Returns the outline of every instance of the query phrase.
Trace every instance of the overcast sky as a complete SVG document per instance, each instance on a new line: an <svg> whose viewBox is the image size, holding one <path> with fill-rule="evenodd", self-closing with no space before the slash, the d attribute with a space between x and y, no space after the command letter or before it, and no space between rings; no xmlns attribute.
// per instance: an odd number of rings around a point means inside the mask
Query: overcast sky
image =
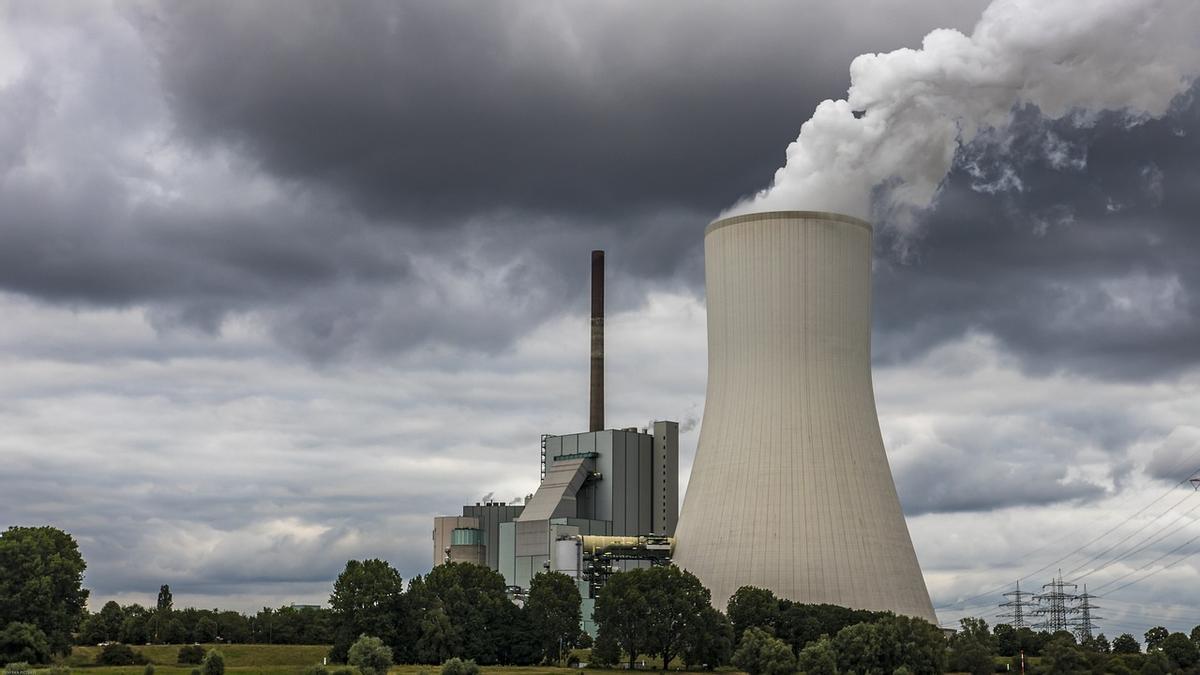
<svg viewBox="0 0 1200 675"><path fill-rule="evenodd" d="M431 518L489 494L506 502L536 489L539 434L579 432L586 424L588 259L593 247L609 251L608 416L613 427L674 418L684 428L681 470L686 480L703 411L706 361L702 229L720 211L769 183L788 146L820 100L845 96L854 55L917 46L932 28L972 29L986 2L531 3L415 2L54 3L16 0L0 5L0 525L56 525L75 535L87 560L93 608L110 599L151 602L160 584L171 584L177 604L239 609L327 600L332 580L348 558L385 557L407 578L429 571ZM874 372L881 426L913 537L940 619L953 623L964 599L1030 574L1023 587L1038 588L1051 574L1147 545L1086 578L1100 593L1108 636L1161 623L1182 630L1200 622L1200 554L1200 508L1185 480L1200 466L1200 104L1192 87L1155 120L1108 113L1048 119L1030 105L1013 110L1011 126L960 148L935 203L904 233L880 223L875 237ZM986 615L1000 599L994 592L966 603Z"/></svg>

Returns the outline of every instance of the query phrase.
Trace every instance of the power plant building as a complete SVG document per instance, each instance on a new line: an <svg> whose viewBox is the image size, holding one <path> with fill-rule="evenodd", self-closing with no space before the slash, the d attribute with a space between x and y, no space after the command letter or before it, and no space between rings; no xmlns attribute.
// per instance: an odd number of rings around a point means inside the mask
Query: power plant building
<svg viewBox="0 0 1200 675"><path fill-rule="evenodd" d="M826 603L869 610L888 610L937 623L896 492L877 420L870 365L871 226L865 221L834 213L791 211L741 215L713 222L705 232L705 251L709 353L707 394L697 451L676 534L675 563L699 576L720 608L739 587L753 584L800 603Z"/></svg>
<svg viewBox="0 0 1200 675"><path fill-rule="evenodd" d="M587 561L596 553L617 555L615 562L604 567L621 569L669 561L670 541L678 518L678 423L671 421L654 421L646 428L603 429L603 253L593 252L591 391L589 415L591 429L587 432L542 436L541 455L542 476L538 489L519 506L490 501L462 507L462 516L438 516L433 521L434 562L472 562L499 571L514 594L520 596L537 573L550 570L566 572L576 580L584 600L584 629L594 633L591 617L596 580L589 574Z"/></svg>

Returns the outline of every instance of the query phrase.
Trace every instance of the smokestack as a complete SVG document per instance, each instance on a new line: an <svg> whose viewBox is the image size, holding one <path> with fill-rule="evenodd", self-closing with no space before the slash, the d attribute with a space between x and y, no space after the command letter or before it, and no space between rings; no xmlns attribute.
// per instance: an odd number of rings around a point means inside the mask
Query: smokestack
<svg viewBox="0 0 1200 675"><path fill-rule="evenodd" d="M604 430L604 250L593 250L591 256L591 339L589 428L592 432Z"/></svg>

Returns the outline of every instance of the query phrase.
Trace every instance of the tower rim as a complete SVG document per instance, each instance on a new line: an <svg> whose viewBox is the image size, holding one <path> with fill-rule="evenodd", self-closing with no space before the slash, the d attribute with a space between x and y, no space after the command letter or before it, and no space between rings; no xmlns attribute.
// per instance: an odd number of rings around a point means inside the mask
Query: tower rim
<svg viewBox="0 0 1200 675"><path fill-rule="evenodd" d="M747 213L714 220L705 228L705 237L717 230L734 225L762 220L779 219L808 219L840 222L858 226L864 228L869 232L873 231L873 227L868 221L852 216L835 212L799 210L778 210Z"/></svg>

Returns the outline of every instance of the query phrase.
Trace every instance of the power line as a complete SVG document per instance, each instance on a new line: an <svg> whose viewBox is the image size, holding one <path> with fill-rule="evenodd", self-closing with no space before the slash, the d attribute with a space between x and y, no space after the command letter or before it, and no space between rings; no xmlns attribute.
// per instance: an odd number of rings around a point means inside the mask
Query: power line
<svg viewBox="0 0 1200 675"><path fill-rule="evenodd" d="M1034 607L1034 603L1030 600L1034 597L1032 592L1021 591L1018 579L1015 586L1015 590L1002 595L1013 599L1002 603L998 607L1008 610L1004 613L997 614L997 618L1007 618L1012 619L1009 623L1015 628L1030 627L1027 618L1031 613L1030 608Z"/></svg>
<svg viewBox="0 0 1200 675"><path fill-rule="evenodd" d="M1106 537L1125 525L1161 501L1179 487L1185 485L1190 485L1191 477L1200 472L1200 466L1189 473L1188 477L1169 488L1152 501L1147 504L1109 529L1061 557L1048 563L1034 571L1019 577L1019 580L1025 580L1071 558L1088 547ZM968 604L974 601L995 595L1007 588L1005 584L955 602L938 606L936 610L953 610L964 611L977 607L988 606L986 602L982 604ZM1051 547L1053 543L1041 547L1033 552L1026 554L1011 562L1020 561ZM1156 520L1169 512L1183 500L1180 500L1150 522ZM1196 456L1200 456L1200 450L1188 457L1188 461Z"/></svg>

